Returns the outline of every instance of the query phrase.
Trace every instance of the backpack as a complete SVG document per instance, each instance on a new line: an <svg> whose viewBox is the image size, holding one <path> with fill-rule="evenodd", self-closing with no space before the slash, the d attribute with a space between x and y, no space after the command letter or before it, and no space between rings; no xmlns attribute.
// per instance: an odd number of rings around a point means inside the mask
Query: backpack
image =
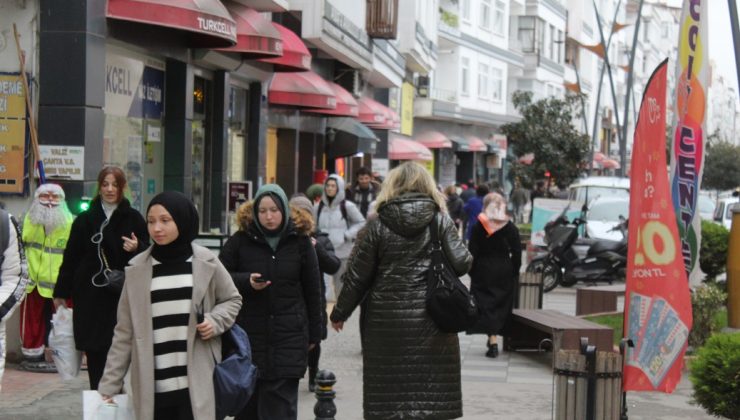
<svg viewBox="0 0 740 420"><path fill-rule="evenodd" d="M342 216L346 223L349 229L350 225L347 215L346 204L346 199L343 199L340 203L340 209ZM322 200L319 204L317 211L316 221L317 229L319 221L321 212L324 206L324 201Z"/></svg>

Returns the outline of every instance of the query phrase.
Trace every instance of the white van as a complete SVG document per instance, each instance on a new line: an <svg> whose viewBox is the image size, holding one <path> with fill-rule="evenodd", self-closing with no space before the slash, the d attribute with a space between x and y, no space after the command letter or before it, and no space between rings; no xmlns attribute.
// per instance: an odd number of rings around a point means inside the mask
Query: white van
<svg viewBox="0 0 740 420"><path fill-rule="evenodd" d="M629 200L630 182L629 178L609 177L596 176L578 179L569 186L569 191L568 200L587 203L598 197L620 197Z"/></svg>
<svg viewBox="0 0 740 420"><path fill-rule="evenodd" d="M733 208L739 205L736 203L740 202L740 197L727 197L718 199L714 215L714 221L723 225L729 230L731 228L733 213Z"/></svg>

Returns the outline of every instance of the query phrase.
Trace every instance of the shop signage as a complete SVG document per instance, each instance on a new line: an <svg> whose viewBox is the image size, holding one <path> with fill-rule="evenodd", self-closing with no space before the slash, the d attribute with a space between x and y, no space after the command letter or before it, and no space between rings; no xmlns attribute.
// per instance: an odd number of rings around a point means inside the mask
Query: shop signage
<svg viewBox="0 0 740 420"><path fill-rule="evenodd" d="M413 119L414 101L415 89L413 85L407 82L403 82L401 89L401 110L400 114L401 120L401 134L409 136L413 136Z"/></svg>
<svg viewBox="0 0 740 420"><path fill-rule="evenodd" d="M245 202L252 199L252 181L240 181L238 182L228 182L228 187L227 208L229 212L236 212L239 206Z"/></svg>
<svg viewBox="0 0 740 420"><path fill-rule="evenodd" d="M23 193L24 189L25 165L25 150L27 132L26 111L23 83L20 74L0 74L0 193Z"/></svg>
<svg viewBox="0 0 740 420"><path fill-rule="evenodd" d="M44 165L45 171L47 179L84 180L84 146L39 145L40 152Z"/></svg>
<svg viewBox="0 0 740 420"><path fill-rule="evenodd" d="M105 114L137 118L161 119L164 105L164 71L146 64L140 60L111 53L106 55L105 102Z"/></svg>

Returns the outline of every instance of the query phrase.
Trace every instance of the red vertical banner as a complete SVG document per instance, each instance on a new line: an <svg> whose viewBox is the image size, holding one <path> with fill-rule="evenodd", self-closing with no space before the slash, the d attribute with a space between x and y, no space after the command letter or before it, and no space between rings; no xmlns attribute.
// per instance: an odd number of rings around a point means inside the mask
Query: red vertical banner
<svg viewBox="0 0 740 420"><path fill-rule="evenodd" d="M630 212L624 325L625 337L632 340L634 346L627 349L624 368L624 390L649 390L672 392L680 380L684 354L692 321L690 297L681 250L681 244L671 199L665 151L667 59L654 71L644 92L634 136L631 173Z"/></svg>

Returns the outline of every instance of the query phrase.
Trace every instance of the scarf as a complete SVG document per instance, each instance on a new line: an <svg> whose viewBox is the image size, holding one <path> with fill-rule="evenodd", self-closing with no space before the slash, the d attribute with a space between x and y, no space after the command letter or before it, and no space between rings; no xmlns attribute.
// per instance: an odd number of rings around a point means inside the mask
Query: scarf
<svg viewBox="0 0 740 420"><path fill-rule="evenodd" d="M147 211L154 205L161 205L170 213L178 230L178 237L172 242L166 245L159 245L154 243L151 254L153 258L162 263L169 263L182 262L188 260L193 254L191 242L196 238L199 231L199 218L198 213L191 200L181 193L176 191L165 191L154 197L149 204Z"/></svg>

